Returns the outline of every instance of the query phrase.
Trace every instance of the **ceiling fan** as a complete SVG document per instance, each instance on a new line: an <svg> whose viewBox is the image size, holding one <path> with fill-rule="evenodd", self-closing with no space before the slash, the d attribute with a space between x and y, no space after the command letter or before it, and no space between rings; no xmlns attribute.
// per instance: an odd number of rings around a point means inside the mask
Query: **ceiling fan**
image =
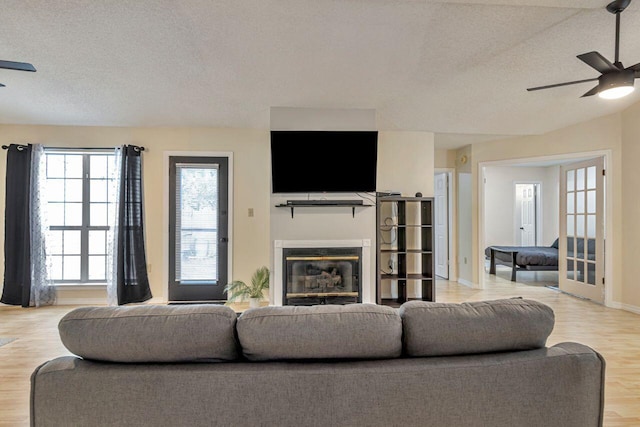
<svg viewBox="0 0 640 427"><path fill-rule="evenodd" d="M607 11L616 15L615 50L615 62L612 63L599 53L595 51L577 55L577 58L601 73L600 77L530 88L526 90L532 91L593 81L598 80L598 85L581 96L584 97L591 96L597 94L602 98L609 99L613 99L620 98L629 94L634 91L634 80L640 77L640 63L625 68L619 60L620 15L626 8L630 4L631 0L615 0L606 6Z"/></svg>
<svg viewBox="0 0 640 427"><path fill-rule="evenodd" d="M28 63L8 61L0 60L0 68L5 69L35 72L36 70L32 64ZM5 87L5 85L0 82L0 87Z"/></svg>

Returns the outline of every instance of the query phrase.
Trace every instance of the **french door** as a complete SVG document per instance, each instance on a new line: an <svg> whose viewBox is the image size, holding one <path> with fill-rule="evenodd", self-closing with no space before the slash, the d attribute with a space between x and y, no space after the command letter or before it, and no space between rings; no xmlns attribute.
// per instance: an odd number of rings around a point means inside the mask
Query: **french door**
<svg viewBox="0 0 640 427"><path fill-rule="evenodd" d="M224 288L228 281L227 272L228 248L228 157L175 157L171 156L169 162L169 301L204 301L227 300Z"/></svg>
<svg viewBox="0 0 640 427"><path fill-rule="evenodd" d="M560 193L561 216L560 225L559 258L559 288L563 291L604 304L604 252L605 248L604 221L604 159L603 157L561 166Z"/></svg>

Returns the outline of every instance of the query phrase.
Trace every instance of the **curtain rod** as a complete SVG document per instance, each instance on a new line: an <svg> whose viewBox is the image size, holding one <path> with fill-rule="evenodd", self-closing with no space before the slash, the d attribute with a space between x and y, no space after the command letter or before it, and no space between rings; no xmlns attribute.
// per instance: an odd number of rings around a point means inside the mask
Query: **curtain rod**
<svg viewBox="0 0 640 427"><path fill-rule="evenodd" d="M76 150L80 151L91 150L107 150L111 148L105 147L88 147L84 148L78 147L45 147L49 149L60 150ZM145 147L139 146L131 145L135 151L145 151ZM27 145L18 144L16 149L21 150L28 147ZM10 147L7 145L2 145L2 149L7 149Z"/></svg>
<svg viewBox="0 0 640 427"><path fill-rule="evenodd" d="M28 147L27 145L17 144L17 148L20 152L21 151L25 148L29 148ZM2 145L2 149L6 150L10 148L9 147L8 145Z"/></svg>

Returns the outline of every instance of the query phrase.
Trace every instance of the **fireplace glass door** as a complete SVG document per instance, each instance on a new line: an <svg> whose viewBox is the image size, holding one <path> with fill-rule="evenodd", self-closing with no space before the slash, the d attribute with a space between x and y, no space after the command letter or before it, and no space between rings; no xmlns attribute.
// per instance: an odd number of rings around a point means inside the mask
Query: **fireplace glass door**
<svg viewBox="0 0 640 427"><path fill-rule="evenodd" d="M361 266L361 248L301 248L297 249L285 249L284 258L285 283L283 301L285 305L347 304L361 302L361 288L360 284Z"/></svg>

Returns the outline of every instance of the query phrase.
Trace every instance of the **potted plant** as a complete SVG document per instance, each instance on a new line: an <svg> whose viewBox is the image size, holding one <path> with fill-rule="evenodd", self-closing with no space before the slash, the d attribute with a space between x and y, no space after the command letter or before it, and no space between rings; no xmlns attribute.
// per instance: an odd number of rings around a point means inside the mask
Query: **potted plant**
<svg viewBox="0 0 640 427"><path fill-rule="evenodd" d="M269 288L270 270L265 266L264 266L257 269L254 273L249 284L239 280L234 281L227 285L224 290L228 293L228 302L233 302L237 300L244 301L248 296L250 304L250 308L254 308L259 306L259 302L263 299L263 291Z"/></svg>

